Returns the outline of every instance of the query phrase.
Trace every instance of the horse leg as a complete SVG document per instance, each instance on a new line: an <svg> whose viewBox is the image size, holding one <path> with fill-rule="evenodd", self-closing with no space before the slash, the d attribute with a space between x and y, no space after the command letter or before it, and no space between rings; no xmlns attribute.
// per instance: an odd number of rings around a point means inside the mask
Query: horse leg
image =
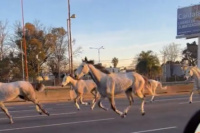
<svg viewBox="0 0 200 133"><path fill-rule="evenodd" d="M79 103L78 105L78 101L80 98L80 94L77 94L77 96L74 101L76 106L78 110L80 110Z"/></svg>
<svg viewBox="0 0 200 133"><path fill-rule="evenodd" d="M153 102L154 101L155 95L152 95L151 102Z"/></svg>
<svg viewBox="0 0 200 133"><path fill-rule="evenodd" d="M117 110L116 106L115 105L114 94L110 94L112 95L107 98L109 99L111 106L112 110L118 114L122 117L124 117L124 115L121 111Z"/></svg>
<svg viewBox="0 0 200 133"><path fill-rule="evenodd" d="M157 86L154 86L154 88L152 88L152 96L151 101L152 103L155 99L156 91Z"/></svg>
<svg viewBox="0 0 200 133"><path fill-rule="evenodd" d="M19 99L20 98L26 101L30 99L25 96L21 95L19 95ZM36 105L36 111L41 115L42 115L42 111L40 109L38 105ZM33 97L32 99L34 99Z"/></svg>
<svg viewBox="0 0 200 133"><path fill-rule="evenodd" d="M41 115L42 115L42 111L40 109L38 105L36 105L36 111Z"/></svg>
<svg viewBox="0 0 200 133"><path fill-rule="evenodd" d="M93 105L97 97L97 93L96 88L93 88L90 92L94 97L93 101L92 99L92 103Z"/></svg>
<svg viewBox="0 0 200 133"><path fill-rule="evenodd" d="M141 91L137 91L136 94L142 101L141 106L141 111L142 115L145 115L144 106L145 102L143 93Z"/></svg>
<svg viewBox="0 0 200 133"><path fill-rule="evenodd" d="M153 87L155 86L150 86L150 88L148 88L148 90L150 94L152 97L150 101L153 102L155 94L153 91L155 89Z"/></svg>
<svg viewBox="0 0 200 133"><path fill-rule="evenodd" d="M97 92L96 95L92 102L91 109L92 110L93 110L97 102L97 100L98 102L100 98L97 96L98 94Z"/></svg>
<svg viewBox="0 0 200 133"><path fill-rule="evenodd" d="M10 124L13 124L14 122L11 115L9 114L8 110L2 102L1 101L0 106L1 108L4 113L6 114L10 121Z"/></svg>
<svg viewBox="0 0 200 133"><path fill-rule="evenodd" d="M36 105L36 109L39 113L40 115L41 113L42 112L47 115L49 116L50 114L44 109L43 108L40 104L38 100L35 98L28 96L27 95L27 99L32 102Z"/></svg>
<svg viewBox="0 0 200 133"><path fill-rule="evenodd" d="M103 101L105 98L106 97L101 97L99 101L98 102L98 106L103 109L103 110L108 111L108 108L104 107L102 103L102 99Z"/></svg>
<svg viewBox="0 0 200 133"><path fill-rule="evenodd" d="M129 88L129 89L125 91L125 93L129 101L129 105L125 110L122 116L123 117L125 117L130 109L133 101L132 92L132 88Z"/></svg>
<svg viewBox="0 0 200 133"><path fill-rule="evenodd" d="M83 97L81 93L80 100L81 104L86 105L90 104L87 102L83 102Z"/></svg>
<svg viewBox="0 0 200 133"><path fill-rule="evenodd" d="M193 89L190 93L189 103L192 103L192 99L194 91Z"/></svg>

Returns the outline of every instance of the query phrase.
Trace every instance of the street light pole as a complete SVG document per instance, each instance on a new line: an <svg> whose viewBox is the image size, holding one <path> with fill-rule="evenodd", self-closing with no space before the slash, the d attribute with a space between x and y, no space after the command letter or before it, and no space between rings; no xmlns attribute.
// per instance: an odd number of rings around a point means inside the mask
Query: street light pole
<svg viewBox="0 0 200 133"><path fill-rule="evenodd" d="M21 0L21 4L22 14L22 21L23 35L23 39L24 53L24 59L25 67L26 77L26 81L28 81L28 70L27 61L27 57L26 44L25 33L24 22L24 18L23 5L23 0Z"/></svg>
<svg viewBox="0 0 200 133"><path fill-rule="evenodd" d="M69 32L69 19L67 19L67 29L68 43L68 50L69 64L69 72L71 75L71 51L70 43L70 39L69 35L70 37Z"/></svg>
<svg viewBox="0 0 200 133"><path fill-rule="evenodd" d="M22 47L22 40L21 43L21 50L22 58L21 56L22 60L22 77L24 81L24 58L23 60L24 53Z"/></svg>
<svg viewBox="0 0 200 133"><path fill-rule="evenodd" d="M102 46L98 48L89 47L91 48L89 49L97 49L98 50L98 54L99 62L100 64L100 50L102 49L106 49Z"/></svg>
<svg viewBox="0 0 200 133"><path fill-rule="evenodd" d="M75 18L76 17L75 14L72 14L71 16L70 11L70 0L68 0L68 16L67 23L68 27L67 25L68 31L67 30L68 34L68 45L69 59L69 69L70 67L69 71L70 69L70 73L72 76L74 72L73 71L73 53L72 44L71 29L71 18Z"/></svg>

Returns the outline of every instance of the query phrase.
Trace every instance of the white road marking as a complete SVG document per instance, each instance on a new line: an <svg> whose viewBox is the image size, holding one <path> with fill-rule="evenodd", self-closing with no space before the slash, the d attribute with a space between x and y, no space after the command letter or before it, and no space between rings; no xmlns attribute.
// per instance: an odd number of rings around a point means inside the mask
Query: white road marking
<svg viewBox="0 0 200 133"><path fill-rule="evenodd" d="M20 112L18 113L23 112L27 112L32 111L36 112L36 110L35 109L23 110L19 110L21 109L13 111L9 111L9 109L7 110L10 112L17 112L15 113ZM52 110L52 108L47 108L47 110ZM4 114L4 112L0 112L0 114Z"/></svg>
<svg viewBox="0 0 200 133"><path fill-rule="evenodd" d="M37 107L35 105L31 105L27 107L33 108L31 107Z"/></svg>
<svg viewBox="0 0 200 133"><path fill-rule="evenodd" d="M168 101L177 100L188 99L186 98L171 98L167 99L162 99L158 100L160 99L156 100L155 98L155 102L158 101Z"/></svg>
<svg viewBox="0 0 200 133"><path fill-rule="evenodd" d="M10 112L24 112L33 111L37 111L32 109L30 110L23 110L11 111L7 110ZM4 113L4 112L0 112L1 113L5 114Z"/></svg>
<svg viewBox="0 0 200 133"><path fill-rule="evenodd" d="M26 118L39 117L47 117L45 114L41 115L38 114L38 115L25 116L19 117L13 117L13 119L21 119ZM74 114L78 113L76 112L67 112L69 113L64 113L54 114L50 114L50 116L55 116L64 115L68 115L71 114L69 115ZM7 118L0 118L0 120L9 119Z"/></svg>
<svg viewBox="0 0 200 133"><path fill-rule="evenodd" d="M189 104L189 100L188 102L182 102L178 104ZM194 101L191 103L199 103L200 101Z"/></svg>
<svg viewBox="0 0 200 133"><path fill-rule="evenodd" d="M133 133L142 133L151 132L165 130L174 129L178 127L175 126L173 127L168 127L155 129L147 130L140 131L132 132Z"/></svg>
<svg viewBox="0 0 200 133"><path fill-rule="evenodd" d="M45 125L33 126L27 127L13 128L5 129L1 129L0 132L4 132L9 131L18 130L31 129L38 128L51 127L56 126L69 125L83 123L89 123L94 122L107 121L115 119L116 118L104 118L106 119L101 119L91 120L79 121L71 122L63 123L53 124Z"/></svg>

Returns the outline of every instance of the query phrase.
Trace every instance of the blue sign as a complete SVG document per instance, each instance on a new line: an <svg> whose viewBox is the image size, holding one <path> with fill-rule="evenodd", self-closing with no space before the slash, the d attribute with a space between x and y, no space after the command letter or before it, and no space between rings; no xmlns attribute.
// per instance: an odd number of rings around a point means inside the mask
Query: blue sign
<svg viewBox="0 0 200 133"><path fill-rule="evenodd" d="M195 5L193 6L181 8L180 7L177 11L177 37L185 37L190 36L197 37L197 34L200 34L200 5Z"/></svg>

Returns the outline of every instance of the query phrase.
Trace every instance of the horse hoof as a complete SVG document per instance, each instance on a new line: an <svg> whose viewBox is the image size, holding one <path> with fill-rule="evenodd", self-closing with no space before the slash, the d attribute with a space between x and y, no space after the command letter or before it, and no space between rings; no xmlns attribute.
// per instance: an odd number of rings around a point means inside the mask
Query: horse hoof
<svg viewBox="0 0 200 133"><path fill-rule="evenodd" d="M126 111L125 114L124 112L121 116L121 118L125 118L127 115Z"/></svg>
<svg viewBox="0 0 200 133"><path fill-rule="evenodd" d="M120 118L125 118L127 116L124 114L120 116L122 117Z"/></svg>
<svg viewBox="0 0 200 133"><path fill-rule="evenodd" d="M189 104L193 103L191 102L190 100Z"/></svg>
<svg viewBox="0 0 200 133"><path fill-rule="evenodd" d="M42 112L39 112L39 115L42 115Z"/></svg>
<svg viewBox="0 0 200 133"><path fill-rule="evenodd" d="M47 116L50 116L50 113L47 112L47 114L46 112Z"/></svg>
<svg viewBox="0 0 200 133"><path fill-rule="evenodd" d="M14 124L14 122L12 121L10 121L10 124Z"/></svg>
<svg viewBox="0 0 200 133"><path fill-rule="evenodd" d="M145 112L142 112L142 116L146 115L145 114Z"/></svg>
<svg viewBox="0 0 200 133"><path fill-rule="evenodd" d="M105 111L108 111L110 109L106 108L105 107Z"/></svg>

